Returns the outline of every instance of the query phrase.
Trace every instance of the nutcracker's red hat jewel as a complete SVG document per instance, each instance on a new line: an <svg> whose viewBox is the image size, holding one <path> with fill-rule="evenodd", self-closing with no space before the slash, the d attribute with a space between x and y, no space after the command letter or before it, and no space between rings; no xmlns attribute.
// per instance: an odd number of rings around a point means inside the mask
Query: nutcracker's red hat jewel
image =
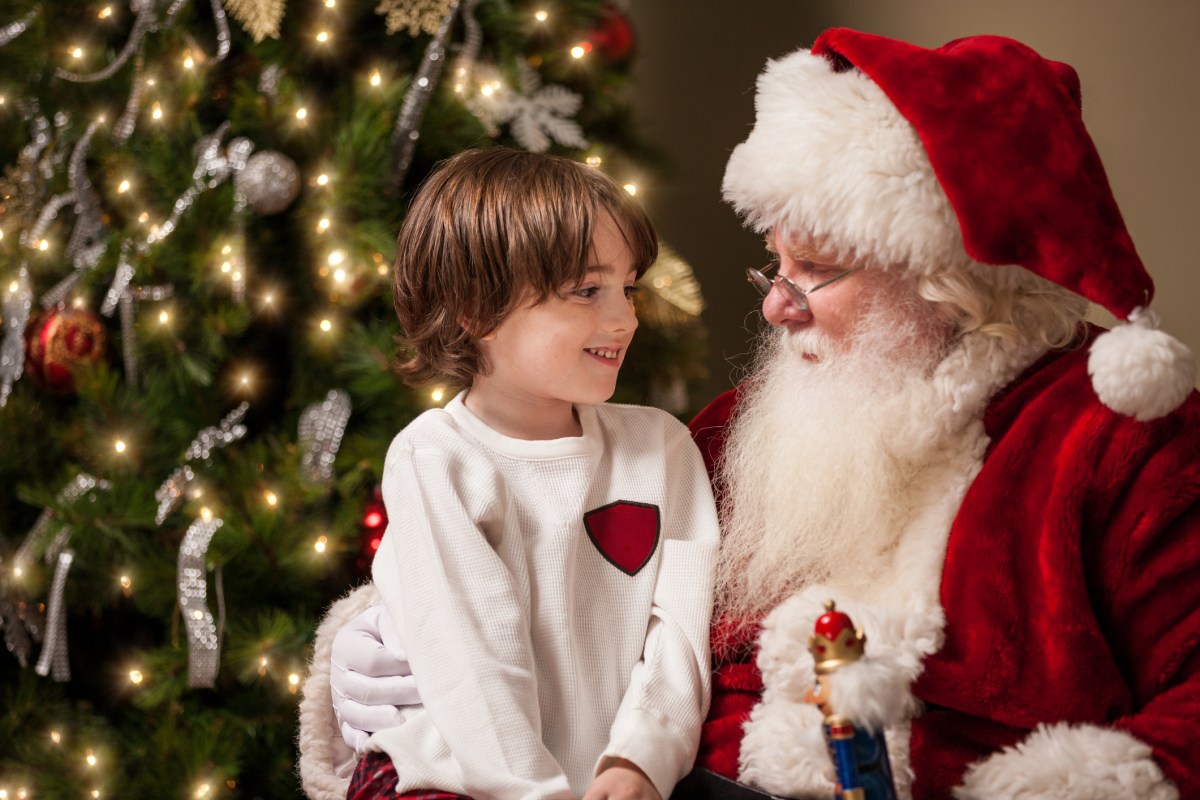
<svg viewBox="0 0 1200 800"><path fill-rule="evenodd" d="M1183 402L1195 383L1195 364L1187 347L1158 329L1158 316L1148 309L1154 286L1134 248L1081 115L1079 79L1073 67L1046 59L1018 41L996 36L967 37L933 50L844 28L824 32L811 47L770 63L758 79L755 129L731 154L723 184L724 196L757 231L780 227L813 235L840 255L864 257L875 264L928 274L970 264L1018 265L1105 308L1124 322L1095 340L1089 354L1089 371L1099 399L1112 410L1144 420L1164 416Z"/></svg>
<svg viewBox="0 0 1200 800"><path fill-rule="evenodd" d="M849 616L843 612L837 611L834 600L825 601L825 613L820 616L814 625L814 633L808 637L808 647L814 659L814 668L817 674L826 674L836 670L843 666L857 661L862 657L866 638L862 630L855 628Z"/></svg>

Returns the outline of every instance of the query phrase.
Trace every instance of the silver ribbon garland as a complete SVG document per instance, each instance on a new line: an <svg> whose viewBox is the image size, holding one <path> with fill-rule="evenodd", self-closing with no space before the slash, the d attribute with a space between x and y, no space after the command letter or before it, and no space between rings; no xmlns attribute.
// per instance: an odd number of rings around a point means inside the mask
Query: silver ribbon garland
<svg viewBox="0 0 1200 800"><path fill-rule="evenodd" d="M455 18L461 6L462 0L455 0L449 8L438 30L425 49L422 62L406 95L391 135L391 145L393 153L392 182L395 189L399 189L410 167L420 133L419 127L445 65L446 57L446 47Z"/></svg>
<svg viewBox="0 0 1200 800"><path fill-rule="evenodd" d="M212 451L226 446L240 439L246 435L248 429L241 422L249 408L249 402L243 402L223 419L218 426L211 426L202 430L193 441L185 453L185 460L208 459Z"/></svg>
<svg viewBox="0 0 1200 800"><path fill-rule="evenodd" d="M72 531L70 526L57 521L54 511L48 507L41 514L14 555L13 562L15 567L26 565L32 561L34 551L53 535L53 540L46 546L43 557L45 563L55 565L48 602L43 646L36 669L39 675L50 675L55 681L64 682L70 679L64 598L67 575L74 560L74 552L67 548ZM56 506L68 506L97 489L111 489L111 483L80 472L56 496Z"/></svg>
<svg viewBox="0 0 1200 800"><path fill-rule="evenodd" d="M174 203L172 214L142 242L133 245L131 239L122 242L113 281L101 305L100 314L110 318L119 305L122 312L122 336L126 383L136 386L138 375L136 356L136 332L134 326L134 301L141 299L160 299L170 296L171 287L130 287L135 272L134 258L142 256L153 245L167 238L176 228L180 219L202 192L215 187L228 178L232 171L231 162L221 150L221 140L231 125L227 120L212 133L201 138L198 143L199 155L190 186Z"/></svg>
<svg viewBox="0 0 1200 800"><path fill-rule="evenodd" d="M157 29L156 10L156 0L132 0L130 6L136 16L132 29L124 47L114 60L105 67L93 73L77 73L61 68L56 69L56 77L72 82L81 83L95 82L107 79L117 72L136 53L140 53L144 38L149 33Z"/></svg>
<svg viewBox="0 0 1200 800"><path fill-rule="evenodd" d="M0 346L0 408L4 408L12 391L13 385L22 375L25 361L25 344L24 331L28 322L33 302L32 288L26 261L21 263L13 286L4 288L3 310L4 338Z"/></svg>
<svg viewBox="0 0 1200 800"><path fill-rule="evenodd" d="M52 583L48 605L44 644L35 671L42 676L50 675L56 682L65 682L70 680L70 671L64 598L67 575L74 560L74 552L68 549L59 553Z"/></svg>
<svg viewBox="0 0 1200 800"><path fill-rule="evenodd" d="M212 537L224 522L219 517L197 518L188 529L181 544L178 556L178 602L186 625L188 642L188 687L212 688L219 668L220 646L217 626L206 602L207 594L205 558Z"/></svg>
<svg viewBox="0 0 1200 800"><path fill-rule="evenodd" d="M239 264L231 278L232 298L235 303L242 304L245 299L247 266L245 262L245 232L248 201L244 187L238 178L242 175L254 147L253 142L245 137L238 137L230 141L226 152L229 168L234 176L234 203L232 215L234 226L234 237L237 243L237 248Z"/></svg>
<svg viewBox="0 0 1200 800"><path fill-rule="evenodd" d="M83 263L90 267L98 260L103 248L96 250L96 243L104 227L100 202L91 182L86 167L87 156L95 132L101 123L97 120L92 122L73 149L68 168L68 186L76 201L76 222L65 250L66 257L72 260L77 269Z"/></svg>
<svg viewBox="0 0 1200 800"><path fill-rule="evenodd" d="M158 504L155 520L157 525L162 525L166 518L181 502L188 487L195 478L193 470L187 465L183 465L172 472L160 487L155 491L155 498Z"/></svg>
<svg viewBox="0 0 1200 800"><path fill-rule="evenodd" d="M4 338L0 345L0 408L4 407L15 383L22 376L25 359L25 330L33 304L33 294L27 264L24 259L18 269L14 290L3 286L3 306ZM18 189L22 197L19 203L32 208L41 192L43 167L39 164L42 154L51 143L52 138L50 121L40 113L35 100L24 111L31 128L30 140L22 149L18 157L16 170ZM27 231L22 230L18 242L24 247L28 242Z"/></svg>
<svg viewBox="0 0 1200 800"><path fill-rule="evenodd" d="M149 235L141 248L144 249L161 241L171 234L182 216L204 190L214 188L228 178L231 172L230 163L221 150L221 140L229 130L231 123L226 120L214 132L201 138L196 145L199 151L198 161L192 175L192 184L174 204L172 214L165 222Z"/></svg>
<svg viewBox="0 0 1200 800"><path fill-rule="evenodd" d="M41 239L47 226L63 205L74 202L75 222L64 255L73 262L73 271L43 295L40 302L43 308L50 309L62 304L86 272L95 267L107 245L101 237L104 228L100 203L86 170L86 160L93 136L100 123L94 120L74 147L68 166L68 192L50 199L30 233L33 242Z"/></svg>
<svg viewBox="0 0 1200 800"><path fill-rule="evenodd" d="M32 562L34 552L53 529L56 538L45 552L45 559L48 564L54 560L65 543L64 532L69 533L69 527L61 524L56 531L53 527L56 518L53 509L47 508L40 515L13 556L14 565L20 567ZM87 473L80 472L56 494L56 506L68 506L97 488L107 490L112 487L108 481L98 479Z"/></svg>
<svg viewBox="0 0 1200 800"><path fill-rule="evenodd" d="M480 0L466 0L466 6L463 11L464 35L464 40L457 59L456 79L461 81L465 87L469 83L483 40L483 34L482 27L475 16L475 12Z"/></svg>
<svg viewBox="0 0 1200 800"><path fill-rule="evenodd" d="M211 426L200 431L185 452L184 461L191 461L198 458L207 459L213 450L226 446L244 437L248 430L241 422L250 405L245 401L226 416L216 427ZM162 525L168 515L181 503L188 486L196 479L193 471L186 463L171 473L155 492L155 497L158 502L155 524Z"/></svg>
<svg viewBox="0 0 1200 800"><path fill-rule="evenodd" d="M298 426L298 437L301 449L301 472L308 481L320 485L328 485L333 479L333 463L342 440L351 411L350 395L342 390L330 390L322 401L307 406L301 414Z"/></svg>
<svg viewBox="0 0 1200 800"><path fill-rule="evenodd" d="M121 295L119 305L122 334L122 352L127 384L137 386L139 377L139 368L136 355L137 349L137 342L135 324L135 301L149 300L159 302L173 296L174 287L168 284L152 287L130 287Z"/></svg>
<svg viewBox="0 0 1200 800"><path fill-rule="evenodd" d="M103 68L93 73L81 74L60 68L56 70L56 76L69 82L86 83L105 80L115 74L136 54L140 55L147 35L158 30L157 10L158 0L132 0L130 6L136 15L134 23L125 45L115 59ZM230 50L231 42L227 17L219 0L210 0L217 32L217 61L223 60ZM164 14L164 24L170 25L178 13L186 4L188 0L176 0Z"/></svg>
<svg viewBox="0 0 1200 800"><path fill-rule="evenodd" d="M130 251L132 247L132 240L124 240L121 245L113 282L110 287L101 306L101 313L105 316L111 316L123 296L126 292L134 274L134 268L130 259Z"/></svg>
<svg viewBox="0 0 1200 800"><path fill-rule="evenodd" d="M135 128L142 101L147 85L144 75L144 60L141 54L135 60L134 73L131 83L130 94L122 114L114 125L113 132L113 139L117 145L122 146L128 141Z"/></svg>
<svg viewBox="0 0 1200 800"><path fill-rule="evenodd" d="M18 20L8 24L0 29L0 47L5 46L25 32L33 21L39 14L41 10L40 7L27 12L25 16Z"/></svg>
<svg viewBox="0 0 1200 800"><path fill-rule="evenodd" d="M273 102L279 101L279 83L283 76L284 72L282 67L277 64L273 64L266 67L260 75L258 83L258 91Z"/></svg>
<svg viewBox="0 0 1200 800"><path fill-rule="evenodd" d="M220 62L227 56L231 48L231 39L227 16L220 0L209 0L213 13L214 21L217 31L217 52L215 59Z"/></svg>

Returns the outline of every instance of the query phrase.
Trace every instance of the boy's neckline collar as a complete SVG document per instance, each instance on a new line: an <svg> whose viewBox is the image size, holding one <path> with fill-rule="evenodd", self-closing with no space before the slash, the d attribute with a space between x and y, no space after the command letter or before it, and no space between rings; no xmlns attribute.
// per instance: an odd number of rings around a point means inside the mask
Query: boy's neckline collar
<svg viewBox="0 0 1200 800"><path fill-rule="evenodd" d="M579 419L582 430L582 435L551 439L533 440L514 438L498 432L473 413L463 402L468 390L462 390L443 409L470 435L489 448L502 454L526 460L536 460L573 457L599 451L602 445L595 406L587 404L575 404L574 409Z"/></svg>

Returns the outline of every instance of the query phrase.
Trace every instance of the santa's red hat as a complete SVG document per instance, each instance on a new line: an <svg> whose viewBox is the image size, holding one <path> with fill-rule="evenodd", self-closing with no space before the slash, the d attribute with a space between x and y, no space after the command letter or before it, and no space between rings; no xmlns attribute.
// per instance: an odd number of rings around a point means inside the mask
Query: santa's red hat
<svg viewBox="0 0 1200 800"><path fill-rule="evenodd" d="M1102 164L1081 118L1079 78L1069 65L1045 59L1018 41L996 36L969 37L932 49L846 29L829 29L811 48L769 63L758 82L756 127L730 157L723 184L724 196L759 232L778 226L811 234L838 253L926 274L976 263L1019 266L1078 294L1128 321L1095 340L1088 359L1093 385L1103 404L1143 420L1164 416L1180 404L1195 384L1195 363L1184 345L1158 329L1158 317L1147 309L1154 291L1114 200Z"/></svg>

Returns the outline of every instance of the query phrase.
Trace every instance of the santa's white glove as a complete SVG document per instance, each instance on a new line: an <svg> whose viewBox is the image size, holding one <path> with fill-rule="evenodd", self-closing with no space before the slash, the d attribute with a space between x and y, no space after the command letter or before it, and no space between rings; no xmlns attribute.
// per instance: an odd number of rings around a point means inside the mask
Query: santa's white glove
<svg viewBox="0 0 1200 800"><path fill-rule="evenodd" d="M332 644L330 682L334 711L345 743L360 753L371 733L401 724L405 718L401 706L415 706L421 702L401 638L385 607L381 605L372 605L365 611L347 622L337 633Z"/></svg>

